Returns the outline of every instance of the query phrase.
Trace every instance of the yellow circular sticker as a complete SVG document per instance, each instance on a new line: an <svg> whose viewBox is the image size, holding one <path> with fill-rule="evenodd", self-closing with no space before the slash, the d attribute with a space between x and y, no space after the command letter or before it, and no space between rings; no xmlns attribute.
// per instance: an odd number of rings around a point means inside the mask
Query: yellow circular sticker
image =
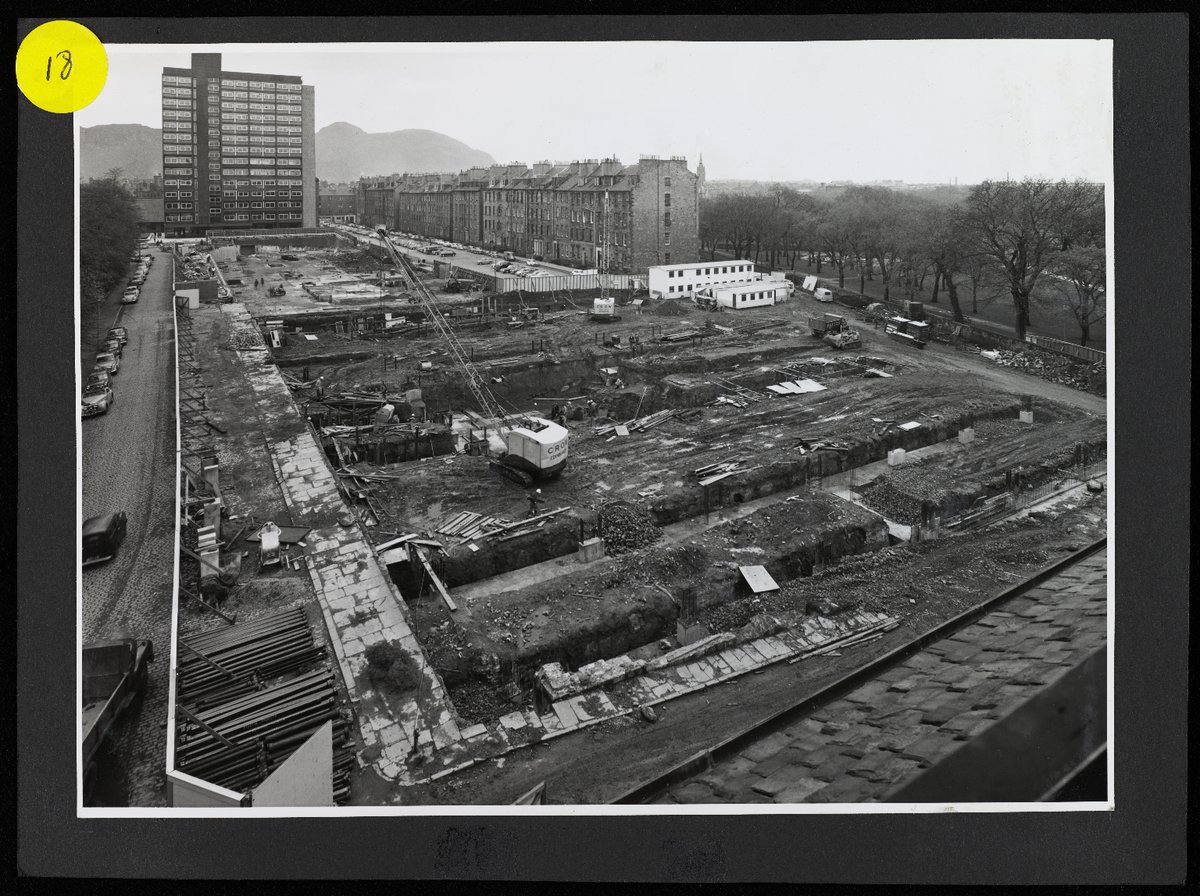
<svg viewBox="0 0 1200 896"><path fill-rule="evenodd" d="M18 49L16 60L17 83L29 101L43 110L58 113L71 113L81 110L95 100L104 86L107 75L107 55L103 45L93 32L76 22L57 20L42 24L29 33Z"/></svg>

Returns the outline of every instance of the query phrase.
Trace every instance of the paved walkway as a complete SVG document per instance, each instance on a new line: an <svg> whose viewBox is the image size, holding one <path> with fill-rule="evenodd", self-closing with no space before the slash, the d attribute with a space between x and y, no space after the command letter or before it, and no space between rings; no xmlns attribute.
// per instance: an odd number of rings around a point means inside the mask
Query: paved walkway
<svg viewBox="0 0 1200 896"><path fill-rule="evenodd" d="M407 761L415 746L445 748L461 738L450 701L440 679L426 661L412 628L405 603L367 541L359 523L345 528L337 522L339 515L351 509L344 500L322 450L307 426L302 424L299 435L268 444L270 457L294 525L313 527L306 539L306 563L348 693L357 699L356 711L367 759L384 778L402 783L410 782ZM222 309L230 318L232 339L256 396L258 409L267 432L299 415L289 390L265 349L252 345L258 330L242 304L226 304ZM368 674L365 652L370 645L386 641L401 647L422 675L417 698L401 700L378 692Z"/></svg>

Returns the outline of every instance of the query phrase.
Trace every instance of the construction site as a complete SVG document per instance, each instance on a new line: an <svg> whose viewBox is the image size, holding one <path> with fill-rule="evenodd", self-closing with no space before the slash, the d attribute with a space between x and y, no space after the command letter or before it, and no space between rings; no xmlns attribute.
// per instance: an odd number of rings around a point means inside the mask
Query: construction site
<svg viewBox="0 0 1200 896"><path fill-rule="evenodd" d="M219 662L213 632L270 618L299 632L295 670L317 653L342 667L314 673L327 690L338 803L514 802L500 784L502 759L554 734L590 726L592 754L611 732L613 758L596 775L652 770L625 729L652 726L671 696L654 674L761 640L836 658L844 668L884 644L892 631L918 632L1106 532L1105 468L1108 434L1104 397L1091 388L1104 373L1069 358L1077 386L1039 376L963 339L914 338L866 312L816 302L805 290L774 306L733 310L604 289L498 292L484 265L416 264L391 242L372 245L339 234L336 245L217 250L210 254L220 288L179 314L194 346L205 449L221 471L219 489L206 487L198 460L186 477L181 589L198 597L180 604L180 637ZM337 530L352 532L369 548L355 559L386 574L386 587L347 603L320 566ZM299 445L315 442L324 468L305 473L273 446ZM550 801L594 801L604 788L549 783ZM221 577L201 561L205 524L219 526ZM408 636L393 641L383 608L392 594ZM201 700L178 730L200 737ZM725 713L731 726L755 709L746 701ZM261 553L274 528L283 531L278 554ZM618 312L597 318L594 302L608 297ZM226 777L234 791L253 784L251 775ZM677 732L677 753L703 731ZM221 519L200 515L216 493ZM197 777L226 774L202 762ZM282 380L286 395L267 395Z"/></svg>

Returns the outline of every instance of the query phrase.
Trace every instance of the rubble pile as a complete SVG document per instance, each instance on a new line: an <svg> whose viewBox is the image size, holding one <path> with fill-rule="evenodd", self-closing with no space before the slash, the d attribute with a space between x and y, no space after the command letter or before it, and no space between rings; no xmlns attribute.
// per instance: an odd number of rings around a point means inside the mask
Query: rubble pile
<svg viewBox="0 0 1200 896"><path fill-rule="evenodd" d="M1089 364L1056 354L1032 350L1014 351L1001 349L996 352L996 363L1000 366L1009 367L1068 387L1103 395L1104 363Z"/></svg>
<svg viewBox="0 0 1200 896"><path fill-rule="evenodd" d="M888 478L882 478L858 489L864 504L871 509L877 511L892 521L907 525L913 525L921 522L921 500L896 487Z"/></svg>
<svg viewBox="0 0 1200 896"><path fill-rule="evenodd" d="M367 251L363 250L341 250L334 253L332 261L339 269L352 273L378 273L380 266L380 260Z"/></svg>
<svg viewBox="0 0 1200 896"><path fill-rule="evenodd" d="M708 553L704 548L693 545L668 545L635 557L626 557L620 565L621 572L645 583L671 583L685 580L708 569L710 565Z"/></svg>
<svg viewBox="0 0 1200 896"><path fill-rule="evenodd" d="M250 349L262 349L266 348L261 332L257 326L238 326L233 328L230 334L229 344L231 348L243 350Z"/></svg>
<svg viewBox="0 0 1200 896"><path fill-rule="evenodd" d="M651 544L662 537L662 531L655 524L649 515L625 501L614 501L603 504L599 512L601 535L607 553L612 556L617 556Z"/></svg>
<svg viewBox="0 0 1200 896"><path fill-rule="evenodd" d="M716 604L706 609L700 616L698 621L706 626L712 631L733 631L741 628L754 619L761 609L761 603L757 600L740 600Z"/></svg>
<svg viewBox="0 0 1200 896"><path fill-rule="evenodd" d="M464 684L449 687L451 699L460 719L464 722L472 724L486 722L512 710L515 706L496 685L483 680L473 678Z"/></svg>
<svg viewBox="0 0 1200 896"><path fill-rule="evenodd" d="M621 655L610 659L601 659L583 666L573 673L565 671L560 663L554 662L543 665L536 674L536 683L554 702L589 690L618 682L639 674L647 666L647 661L634 659L627 655Z"/></svg>
<svg viewBox="0 0 1200 896"><path fill-rule="evenodd" d="M690 313L690 309L686 306L673 299L668 298L654 304L648 309L649 313L661 316L677 317Z"/></svg>
<svg viewBox="0 0 1200 896"><path fill-rule="evenodd" d="M944 470L938 464L919 461L915 463L910 463L889 473L887 479L899 492L914 500L930 500L942 502L950 493L946 486Z"/></svg>

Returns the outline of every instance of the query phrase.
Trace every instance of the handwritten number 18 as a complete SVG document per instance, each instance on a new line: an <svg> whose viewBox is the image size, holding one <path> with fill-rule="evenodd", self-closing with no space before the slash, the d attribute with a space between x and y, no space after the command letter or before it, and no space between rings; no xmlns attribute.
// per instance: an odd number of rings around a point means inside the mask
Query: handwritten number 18
<svg viewBox="0 0 1200 896"><path fill-rule="evenodd" d="M46 72L46 80L50 80L52 63L55 57L63 57L64 60L60 75L61 80L66 80L70 75L73 65L71 54L69 50L64 50L48 58Z"/></svg>

